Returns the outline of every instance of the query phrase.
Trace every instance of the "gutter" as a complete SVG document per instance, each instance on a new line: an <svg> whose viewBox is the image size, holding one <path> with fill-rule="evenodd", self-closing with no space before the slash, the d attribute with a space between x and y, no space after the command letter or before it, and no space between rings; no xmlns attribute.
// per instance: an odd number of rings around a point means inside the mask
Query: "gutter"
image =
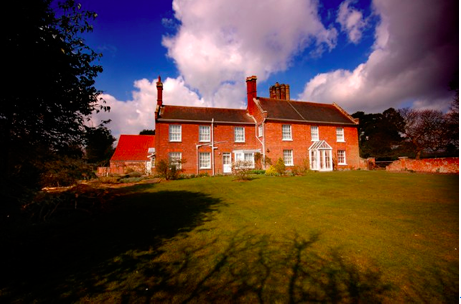
<svg viewBox="0 0 461 304"><path fill-rule="evenodd" d="M215 174L215 169L214 152L215 149L214 144L214 118L212 118L211 127L211 160L212 172L212 176L216 175Z"/></svg>
<svg viewBox="0 0 461 304"><path fill-rule="evenodd" d="M205 120L195 120L177 119L168 119L160 118L156 120L160 122L175 122L194 123L209 123L213 121ZM214 123L225 124L240 124L251 125L254 123L250 122L240 122L222 121L214 121Z"/></svg>
<svg viewBox="0 0 461 304"><path fill-rule="evenodd" d="M338 122L322 121L304 120L289 119L277 118L265 118L265 120L278 121L297 122L306 123L306 122L310 123L321 124L327 124L352 126L358 126L357 124L353 123Z"/></svg>

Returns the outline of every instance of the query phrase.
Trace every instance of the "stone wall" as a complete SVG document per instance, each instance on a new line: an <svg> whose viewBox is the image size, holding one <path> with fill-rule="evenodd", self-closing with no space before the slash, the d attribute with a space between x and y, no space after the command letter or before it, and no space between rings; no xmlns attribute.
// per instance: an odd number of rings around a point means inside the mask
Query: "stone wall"
<svg viewBox="0 0 461 304"><path fill-rule="evenodd" d="M409 159L405 157L401 157L399 160L395 161L385 168L388 171L412 171L419 172L442 173L459 173L459 158L457 157L444 158L424 159L417 160Z"/></svg>

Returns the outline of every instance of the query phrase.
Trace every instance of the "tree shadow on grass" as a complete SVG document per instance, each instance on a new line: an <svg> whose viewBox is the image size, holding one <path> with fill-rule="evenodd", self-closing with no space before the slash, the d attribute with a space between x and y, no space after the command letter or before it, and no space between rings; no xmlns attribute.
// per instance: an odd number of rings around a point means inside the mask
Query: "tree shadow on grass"
<svg viewBox="0 0 461 304"><path fill-rule="evenodd" d="M219 199L216 199L202 193L186 191L137 192L137 188L123 190L111 203L112 207L105 212L96 216L84 218L79 222L74 222L70 225L62 222L49 224L44 223L15 236L16 240L9 250L3 252L1 261L2 275L0 279L0 302L18 301L22 302L41 301L45 302L62 300L75 301L84 297L103 293L109 285L126 279L127 274L137 270L139 262L152 259L162 253L157 248L165 241L192 230L210 219L221 203ZM143 259L137 259L138 252L144 252Z"/></svg>
<svg viewBox="0 0 461 304"><path fill-rule="evenodd" d="M383 281L378 268L361 268L342 257L340 250L332 250L321 256L315 246L321 236L312 233L307 239L295 234L285 241L276 241L268 235L260 235L244 229L231 235L222 235L201 242L184 240L164 254L125 255L119 265L126 275L127 265L133 265L135 260L142 261L137 269L129 269L133 274L127 279L120 271L111 276L106 264L103 273L101 296L96 294L84 300L101 302L112 301L127 303L137 302L154 303L269 303L277 302L288 303L324 302L329 303L381 303L394 286Z"/></svg>
<svg viewBox="0 0 461 304"><path fill-rule="evenodd" d="M149 290L139 294L124 295L128 303L143 296L146 302L209 303L304 303L308 302L345 303L379 303L383 301L387 293L393 289L392 285L383 281L378 268L360 268L352 262L345 261L339 250L331 250L325 255L320 255L313 245L320 239L319 234L312 234L306 239L295 234L284 242L278 242L266 235L259 235L241 230L230 237L226 246L219 254L203 257L212 263L204 264L193 257L203 255L194 253L205 251L211 244L205 244L200 247L195 246L183 248L178 259L167 262L151 263L151 268L145 270L144 275ZM162 276L166 279L161 286L148 279L159 274L159 269L163 271Z"/></svg>

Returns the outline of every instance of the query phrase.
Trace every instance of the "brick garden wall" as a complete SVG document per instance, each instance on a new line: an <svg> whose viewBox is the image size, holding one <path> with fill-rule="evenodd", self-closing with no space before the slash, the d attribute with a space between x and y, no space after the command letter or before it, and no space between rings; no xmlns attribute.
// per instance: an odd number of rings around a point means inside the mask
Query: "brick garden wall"
<svg viewBox="0 0 461 304"><path fill-rule="evenodd" d="M128 170L129 171L135 171L144 174L146 173L146 161L111 161L110 164L110 170L109 168L110 173L117 174L126 174Z"/></svg>
<svg viewBox="0 0 461 304"><path fill-rule="evenodd" d="M455 173L459 174L459 157L452 157L450 158L445 158L423 159L417 160L405 158L401 158L387 166L386 169L388 171L411 171L420 172L443 173Z"/></svg>

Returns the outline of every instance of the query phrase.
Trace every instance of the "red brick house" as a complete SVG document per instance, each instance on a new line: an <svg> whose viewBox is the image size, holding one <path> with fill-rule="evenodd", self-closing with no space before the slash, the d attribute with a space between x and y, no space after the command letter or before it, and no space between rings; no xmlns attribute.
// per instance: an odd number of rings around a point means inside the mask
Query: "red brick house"
<svg viewBox="0 0 461 304"><path fill-rule="evenodd" d="M155 161L155 135L121 135L114 153L110 160L110 173L114 173L123 174L129 171L136 171L145 174L153 173L152 168Z"/></svg>
<svg viewBox="0 0 461 304"><path fill-rule="evenodd" d="M337 105L295 101L290 100L289 85L275 83L270 89L270 98L257 97L256 76L247 77L247 110L163 105L163 86L159 76L157 84L158 96L155 114L156 129L155 144L157 160L186 160L181 166L186 174L207 173L211 175L231 173L233 162L244 161L252 167L264 166L264 159L270 159L275 163L279 157L283 159L288 169L298 166L308 165L311 170L328 171L360 167L357 127L358 122Z"/></svg>

